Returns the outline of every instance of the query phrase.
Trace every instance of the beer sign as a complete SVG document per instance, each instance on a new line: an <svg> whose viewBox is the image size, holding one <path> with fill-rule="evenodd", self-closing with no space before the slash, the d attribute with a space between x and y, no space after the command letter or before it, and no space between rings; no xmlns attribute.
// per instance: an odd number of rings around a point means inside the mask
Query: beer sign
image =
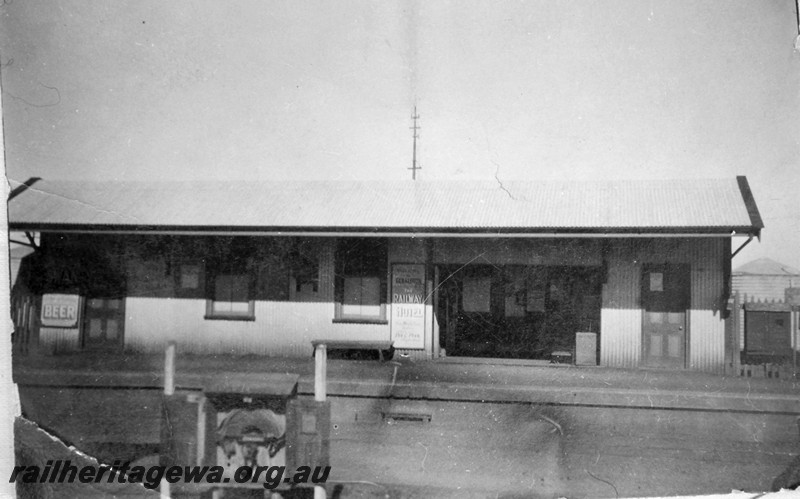
<svg viewBox="0 0 800 499"><path fill-rule="evenodd" d="M392 268L391 295L391 332L394 348L403 349L425 349L425 265L411 264L394 264Z"/></svg>
<svg viewBox="0 0 800 499"><path fill-rule="evenodd" d="M42 296L41 318L41 325L47 327L75 328L78 324L79 307L80 299L80 295L54 294L46 294Z"/></svg>

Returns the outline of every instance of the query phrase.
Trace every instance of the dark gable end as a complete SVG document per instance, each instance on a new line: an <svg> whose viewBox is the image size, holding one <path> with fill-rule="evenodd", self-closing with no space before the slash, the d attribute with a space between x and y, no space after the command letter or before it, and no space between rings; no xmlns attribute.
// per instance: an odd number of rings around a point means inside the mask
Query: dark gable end
<svg viewBox="0 0 800 499"><path fill-rule="evenodd" d="M760 238L760 231L764 228L764 224L758 209L747 179L745 176L737 176L737 181L752 225L753 231L752 235L756 237Z"/></svg>

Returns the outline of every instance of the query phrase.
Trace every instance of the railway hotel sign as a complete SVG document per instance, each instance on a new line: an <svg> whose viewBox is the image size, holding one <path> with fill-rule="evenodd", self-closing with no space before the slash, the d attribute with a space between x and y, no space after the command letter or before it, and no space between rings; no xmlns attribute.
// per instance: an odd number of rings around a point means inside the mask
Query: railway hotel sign
<svg viewBox="0 0 800 499"><path fill-rule="evenodd" d="M72 328L77 326L80 297L78 295L56 294L46 294L42 296L41 319L41 325L47 327L53 327Z"/></svg>
<svg viewBox="0 0 800 499"><path fill-rule="evenodd" d="M392 299L391 308L391 333L395 348L404 349L424 349L425 317L425 265L413 264L394 264L392 268L391 295Z"/></svg>

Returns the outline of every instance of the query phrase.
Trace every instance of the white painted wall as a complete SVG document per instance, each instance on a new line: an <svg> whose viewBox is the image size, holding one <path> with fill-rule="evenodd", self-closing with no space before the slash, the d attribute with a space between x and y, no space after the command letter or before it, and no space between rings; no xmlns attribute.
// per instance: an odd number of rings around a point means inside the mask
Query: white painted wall
<svg viewBox="0 0 800 499"><path fill-rule="evenodd" d="M126 349L147 352L161 352L168 341L176 341L180 352L227 354L252 354L272 356L310 357L312 353L311 340L318 339L388 340L388 326L367 324L334 324L332 320L334 315L334 303L263 302L258 300L255 304L255 321L204 320L206 300L196 299L146 298L131 297L126 300L126 324L125 337Z"/></svg>
<svg viewBox="0 0 800 499"><path fill-rule="evenodd" d="M142 297L128 297L126 302L125 349L147 352L161 351L168 341L176 341L181 352L245 354L299 357L312 355L311 341L317 339L389 340L389 325L373 324L334 323L334 306L333 299L334 273L333 262L334 242L329 240L322 248L320 257L319 290L316 296L291 296L289 301L255 301L255 321L205 320L206 299L189 299Z"/></svg>

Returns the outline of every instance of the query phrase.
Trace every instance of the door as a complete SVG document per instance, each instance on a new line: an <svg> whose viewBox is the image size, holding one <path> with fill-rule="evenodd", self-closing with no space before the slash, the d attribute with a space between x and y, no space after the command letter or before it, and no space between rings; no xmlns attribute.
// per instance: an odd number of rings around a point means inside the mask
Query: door
<svg viewBox="0 0 800 499"><path fill-rule="evenodd" d="M124 298L93 297L85 299L85 309L83 325L83 348L88 349L121 349L123 342L124 314Z"/></svg>
<svg viewBox="0 0 800 499"><path fill-rule="evenodd" d="M645 265L642 274L642 288L641 297L643 313L643 333L642 344L644 365L654 367L684 368L686 364L686 312L690 304L689 265L668 265Z"/></svg>

